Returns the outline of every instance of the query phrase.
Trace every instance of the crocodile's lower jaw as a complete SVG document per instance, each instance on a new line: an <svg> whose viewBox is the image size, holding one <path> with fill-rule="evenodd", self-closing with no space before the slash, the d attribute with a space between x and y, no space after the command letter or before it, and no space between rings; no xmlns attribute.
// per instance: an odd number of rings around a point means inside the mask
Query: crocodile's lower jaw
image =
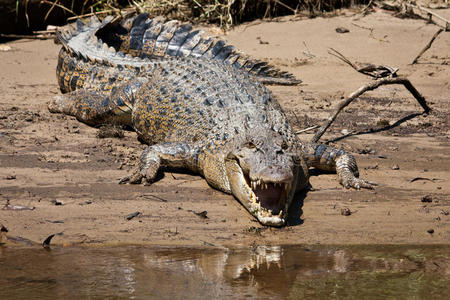
<svg viewBox="0 0 450 300"><path fill-rule="evenodd" d="M230 160L226 162L226 168L232 194L240 201L253 216L257 218L260 223L264 225L280 227L286 224L285 216L287 215L287 210L290 203L290 198L292 198L291 184L286 184L282 191L279 201L281 201L281 208L276 215L272 213L272 211L262 207L255 193L250 186L247 179L238 163L234 160ZM249 183L252 185L255 183Z"/></svg>

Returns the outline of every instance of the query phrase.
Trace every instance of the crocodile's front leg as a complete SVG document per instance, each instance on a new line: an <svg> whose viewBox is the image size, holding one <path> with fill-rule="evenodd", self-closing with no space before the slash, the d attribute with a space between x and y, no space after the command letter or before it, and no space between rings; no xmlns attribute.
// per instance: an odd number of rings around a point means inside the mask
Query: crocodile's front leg
<svg viewBox="0 0 450 300"><path fill-rule="evenodd" d="M199 174L198 163L197 164L199 152L196 147L187 144L175 142L167 142L169 143L155 144L146 148L141 155L138 167L132 174L121 179L118 183L123 184L127 183L136 184L142 183L149 184L155 181L158 173L161 167L173 168L188 169Z"/></svg>
<svg viewBox="0 0 450 300"><path fill-rule="evenodd" d="M353 188L358 189L362 188L373 189L376 183L360 179L358 169L355 158L350 154L341 149L338 149L322 144L311 143L304 145L302 152L303 156L309 167L314 167L322 170L331 171L336 171L339 178L339 182L346 188Z"/></svg>

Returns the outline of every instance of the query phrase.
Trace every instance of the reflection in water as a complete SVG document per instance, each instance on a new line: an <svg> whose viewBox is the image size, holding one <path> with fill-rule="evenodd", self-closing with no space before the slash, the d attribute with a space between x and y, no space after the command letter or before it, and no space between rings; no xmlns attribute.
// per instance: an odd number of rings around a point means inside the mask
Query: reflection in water
<svg viewBox="0 0 450 300"><path fill-rule="evenodd" d="M14 248L0 247L0 299L23 299L38 298L43 299L80 298L107 298L114 297L132 299L210 299L215 297L239 299L246 298L295 299L307 297L326 298L420 298L428 297L444 299L450 292L450 246L377 246L316 247L308 248L296 246L258 246L248 249L236 249L220 250L214 249L125 247L109 248L54 248L49 251L39 248Z"/></svg>

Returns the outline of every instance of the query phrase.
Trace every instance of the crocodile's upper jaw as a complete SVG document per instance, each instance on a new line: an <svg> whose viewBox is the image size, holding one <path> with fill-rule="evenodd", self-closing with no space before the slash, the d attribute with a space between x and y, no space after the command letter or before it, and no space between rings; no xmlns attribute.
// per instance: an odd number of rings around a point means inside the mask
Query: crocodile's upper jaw
<svg viewBox="0 0 450 300"><path fill-rule="evenodd" d="M286 223L287 212L295 193L297 182L298 172L294 166L291 178L278 182L269 182L261 180L251 180L249 174L239 165L239 161L234 159L226 159L225 166L232 194L239 200L254 217L256 217L261 224L269 226L284 226Z"/></svg>

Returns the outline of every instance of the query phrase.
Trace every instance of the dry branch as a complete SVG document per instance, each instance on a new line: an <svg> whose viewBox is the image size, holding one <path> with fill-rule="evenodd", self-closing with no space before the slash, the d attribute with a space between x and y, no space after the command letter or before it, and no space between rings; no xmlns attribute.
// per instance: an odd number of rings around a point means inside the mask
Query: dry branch
<svg viewBox="0 0 450 300"><path fill-rule="evenodd" d="M382 85L400 84L404 85L407 90L413 95L422 107L427 114L431 109L427 104L425 98L421 95L407 78L397 77L395 78L382 78L364 85L354 92L346 99L339 104L337 109L334 113L321 127L314 136L311 141L315 143L319 140L336 118L337 116L342 110L344 108L364 93L375 89Z"/></svg>
<svg viewBox="0 0 450 300"><path fill-rule="evenodd" d="M1 39L2 38L19 39L34 39L43 40L52 39L54 38L54 34L49 32L48 34L44 34L28 35L10 34L0 34Z"/></svg>
<svg viewBox="0 0 450 300"><path fill-rule="evenodd" d="M428 18L427 18L429 22L434 24L443 28L447 31L450 31L450 21L434 12L423 7L419 5L409 4L411 3L406 3L405 5L413 9L416 9L423 13L426 13ZM438 24L435 19L433 21L433 17L434 17L445 24L444 25Z"/></svg>
<svg viewBox="0 0 450 300"><path fill-rule="evenodd" d="M45 0L43 0L39 3L44 4L51 5L50 11L51 10L55 7L53 6L55 6L73 15L76 15L76 13L71 10L63 5L61 5L57 3L59 1L52 2Z"/></svg>
<svg viewBox="0 0 450 300"><path fill-rule="evenodd" d="M412 64L416 64L418 60L431 46L434 41L437 37L443 30L441 27L433 36L429 42L427 44L415 58L412 63Z"/></svg>
<svg viewBox="0 0 450 300"><path fill-rule="evenodd" d="M381 78L391 76L396 78L397 74L398 68L394 68L389 66L376 65L370 64L365 64L359 67L353 63L342 54L333 48L329 48L328 53L336 57L349 65L358 72L371 77L376 78Z"/></svg>
<svg viewBox="0 0 450 300"><path fill-rule="evenodd" d="M319 128L319 125L316 125L312 126L306 128L298 131L295 133L298 134L309 131L314 129Z"/></svg>

